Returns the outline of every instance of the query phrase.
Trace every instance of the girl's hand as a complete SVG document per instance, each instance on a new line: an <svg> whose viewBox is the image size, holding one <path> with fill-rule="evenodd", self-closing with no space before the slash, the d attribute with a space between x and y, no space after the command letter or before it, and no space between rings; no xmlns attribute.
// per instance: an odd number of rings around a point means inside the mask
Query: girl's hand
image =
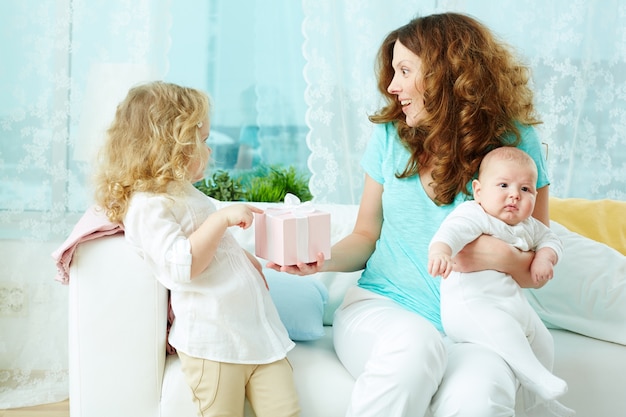
<svg viewBox="0 0 626 417"><path fill-rule="evenodd" d="M301 276L310 275L321 271L324 264L324 254L322 252L317 253L316 262L308 263L299 263L295 265L285 266L281 266L277 264L272 262L267 262L266 267L274 270L280 272L284 272L295 275Z"/></svg>
<svg viewBox="0 0 626 417"><path fill-rule="evenodd" d="M207 217L200 227L189 236L192 257L191 274L192 279L206 269L211 262L217 250L219 243L224 235L226 228L234 226L238 226L244 229L248 228L252 225L254 218L253 213L263 213L263 210L246 204L233 204L218 210Z"/></svg>
<svg viewBox="0 0 626 417"><path fill-rule="evenodd" d="M253 213L263 213L263 210L253 206L245 204L233 204L235 205L230 205L221 209L216 212L223 216L227 224L227 227L238 226L244 229L246 229L252 225L253 219Z"/></svg>
<svg viewBox="0 0 626 417"><path fill-rule="evenodd" d="M265 287L269 290L269 288L266 277L264 275L262 266L258 259L256 257L246 250L244 250L245 255L246 255L252 264L254 268L258 271L264 283Z"/></svg>

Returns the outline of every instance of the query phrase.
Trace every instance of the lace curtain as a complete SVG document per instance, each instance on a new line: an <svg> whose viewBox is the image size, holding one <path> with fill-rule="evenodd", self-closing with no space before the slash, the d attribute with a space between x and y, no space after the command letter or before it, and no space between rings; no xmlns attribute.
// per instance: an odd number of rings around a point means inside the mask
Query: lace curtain
<svg viewBox="0 0 626 417"><path fill-rule="evenodd" d="M313 175L310 186L317 201L358 203L363 180L359 159L372 131L366 116L377 108L378 98L373 79L373 61L376 50L385 34L415 16L444 11L457 11L471 14L489 26L503 39L514 46L532 70L537 107L544 123L539 127L542 140L547 144L552 196L565 197L626 199L626 25L626 4L618 0L558 0L547 2L540 0L504 0L496 2L462 0L418 1L391 0L384 2L352 0L304 0L304 23L307 90L307 123L310 128L307 140L312 153L308 164Z"/></svg>
<svg viewBox="0 0 626 417"><path fill-rule="evenodd" d="M68 327L67 288L53 280L56 270L50 253L61 244L91 199L88 184L92 151L86 142L97 141L115 107L130 85L140 81L163 77L167 71L168 19L169 0L80 1L60 0L8 0L0 3L1 56L3 61L0 71L0 249L2 260L0 267L0 409L19 407L63 400L68 397Z"/></svg>
<svg viewBox="0 0 626 417"><path fill-rule="evenodd" d="M52 280L56 271L49 254L62 242L91 200L88 180L91 156L116 105L130 85L148 79L161 78L206 90L213 98L211 146L215 149L215 168L238 170L260 162L293 164L312 173L310 186L317 202L358 203L364 176L358 162L372 130L367 118L378 106L373 69L375 51L385 34L415 15L450 10L466 12L479 18L515 47L532 68L538 108L544 122L539 131L547 146L553 196L626 199L626 26L626 6L618 0L542 0L486 2L467 1L369 0L250 0L245 9L228 0L174 2L169 0L9 0L0 2L0 57L0 208L0 409L62 400L67 397L67 288Z"/></svg>

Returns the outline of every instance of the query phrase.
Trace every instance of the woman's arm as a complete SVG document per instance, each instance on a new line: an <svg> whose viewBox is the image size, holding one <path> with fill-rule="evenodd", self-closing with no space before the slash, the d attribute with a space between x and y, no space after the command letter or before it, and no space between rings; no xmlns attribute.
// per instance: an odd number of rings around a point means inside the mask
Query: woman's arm
<svg viewBox="0 0 626 417"><path fill-rule="evenodd" d="M512 276L519 285L523 288L537 288L537 284L533 282L530 272L530 266L534 257L534 252L530 251L524 252L497 238L489 235L481 235L481 236L463 248L454 258L455 264L453 270L461 272L472 272L490 269L506 273Z"/></svg>
<svg viewBox="0 0 626 417"><path fill-rule="evenodd" d="M472 272L481 270L492 269L509 274L523 288L541 288L546 282L537 283L532 277L530 271L530 266L534 257L534 251L523 252L492 236L483 235L467 245L455 256L455 271L464 272ZM538 190L533 216L544 223L549 225L549 210L548 206L549 198L548 185Z"/></svg>
<svg viewBox="0 0 626 417"><path fill-rule="evenodd" d="M316 262L307 264L303 263L290 266L280 266L270 262L267 267L280 271L298 275L309 275L317 272L330 271L350 272L359 270L364 268L367 261L375 249L376 242L379 238L382 225L382 197L383 187L366 174L363 193L355 226L352 232L331 248L331 258L325 261L323 254L318 254Z"/></svg>

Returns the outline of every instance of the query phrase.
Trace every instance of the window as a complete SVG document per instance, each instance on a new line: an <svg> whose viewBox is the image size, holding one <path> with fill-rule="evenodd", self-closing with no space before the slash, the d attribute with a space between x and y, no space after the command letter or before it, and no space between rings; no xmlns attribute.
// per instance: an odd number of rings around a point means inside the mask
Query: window
<svg viewBox="0 0 626 417"><path fill-rule="evenodd" d="M109 2L87 5L69 1L1 2L0 7L0 28L3 38L12 41L0 43L0 52L4 58L0 80L0 129L2 139L0 151L0 237L64 235L91 201L90 178L94 152L115 109L129 87L139 81L159 78L205 90L213 100L211 144L215 163L210 169L246 169L258 164L285 164L306 171L307 157L305 111L301 22L303 13L299 2L287 2L279 8L270 7L264 2L252 2L250 7L223 0L184 2L155 1L148 4L128 4L124 2Z"/></svg>
<svg viewBox="0 0 626 417"><path fill-rule="evenodd" d="M166 80L203 89L212 97L211 132L209 143L213 150L214 165L208 169L245 170L260 164L293 165L305 172L309 152L306 143L307 127L305 121L306 105L304 99L305 83L303 72L305 62L302 52L303 38L301 28L303 13L299 2L281 2L281 8L268 7L267 2L251 2L249 7L242 8L240 2L218 1L205 2L197 9L182 3L172 4L173 20L171 30L172 41L169 70Z"/></svg>

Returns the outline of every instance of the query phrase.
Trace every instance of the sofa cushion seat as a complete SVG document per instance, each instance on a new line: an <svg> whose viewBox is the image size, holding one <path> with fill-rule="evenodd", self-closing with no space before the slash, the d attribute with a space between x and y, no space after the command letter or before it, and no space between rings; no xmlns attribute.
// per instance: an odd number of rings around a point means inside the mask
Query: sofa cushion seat
<svg viewBox="0 0 626 417"><path fill-rule="evenodd" d="M196 413L176 355L165 356L167 292L151 275L139 256L128 245L122 235L115 235L86 242L78 246L71 269L70 293L70 409L72 417L99 417L122 416L145 417L195 417ZM554 373L568 382L569 392L561 399L563 404L577 411L577 417L623 417L626 413L626 396L622 394L626 381L626 346L559 329L551 329L555 344L555 358ZM316 340L297 343L288 356L293 367L296 387L299 393L303 417L344 417L354 382L337 358L332 343L332 317L347 288L357 280L359 272L345 274L325 273L317 277L328 287L329 299L323 315L324 335ZM338 239L346 234L352 227L356 213L356 206L327 205L333 220L333 239ZM243 246L250 248L254 233L249 229L233 233ZM519 401L516 417L525 417ZM255 415L247 405L246 417Z"/></svg>
<svg viewBox="0 0 626 417"><path fill-rule="evenodd" d="M555 343L556 358L554 370L555 374L568 381L569 391L561 398L562 403L576 410L578 417L622 417L626 409L626 398L622 393L626 379L626 347L621 345L595 339L562 330L551 330ZM335 353L332 342L332 326L326 326L326 335L316 341L298 342L296 346L288 355L294 369L294 378L300 398L302 410L302 417L344 417L347 408L354 380L340 362ZM178 358L173 355L167 358L162 389L161 416L194 417L195 413L191 399L191 392L185 383ZM520 400L516 412L518 417L525 417ZM254 413L246 402L245 417L253 417Z"/></svg>
<svg viewBox="0 0 626 417"><path fill-rule="evenodd" d="M344 416L352 388L355 381L345 369L335 354L332 338L332 326L326 326L324 336L314 341L297 342L296 347L288 353L288 357L293 367L296 387L300 397L302 412L301 417L322 417ZM192 401L191 392L185 382L183 373L180 368L180 361L176 355L171 355L167 357L164 373L162 392L161 411L162 416L192 417L196 415ZM255 415L246 400L245 417L251 417Z"/></svg>

